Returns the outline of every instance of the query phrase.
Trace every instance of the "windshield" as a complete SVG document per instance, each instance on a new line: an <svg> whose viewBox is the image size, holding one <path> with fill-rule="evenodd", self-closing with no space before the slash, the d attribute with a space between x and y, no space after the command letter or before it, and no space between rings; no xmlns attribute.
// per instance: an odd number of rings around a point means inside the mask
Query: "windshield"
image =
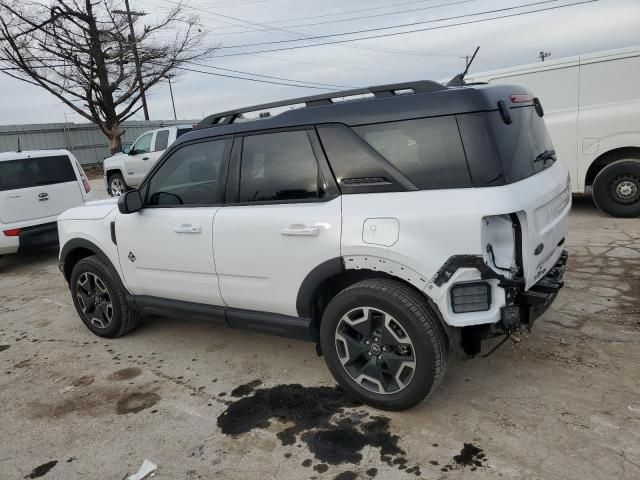
<svg viewBox="0 0 640 480"><path fill-rule="evenodd" d="M513 121L511 125L506 125L498 112L492 112L490 116L502 165L506 184L519 181L535 174L549 167L557 160L553 151L554 147L543 119L538 116L533 106L510 108L511 117Z"/></svg>

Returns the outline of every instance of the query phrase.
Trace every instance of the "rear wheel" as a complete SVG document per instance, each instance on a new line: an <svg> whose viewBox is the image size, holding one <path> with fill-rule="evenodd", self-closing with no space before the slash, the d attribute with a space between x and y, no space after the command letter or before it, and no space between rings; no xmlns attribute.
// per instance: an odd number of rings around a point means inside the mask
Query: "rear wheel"
<svg viewBox="0 0 640 480"><path fill-rule="evenodd" d="M70 287L75 308L85 325L96 335L109 338L121 336L133 330L139 323L140 317L139 313L131 308L126 301L124 288L118 278L116 273L109 264L96 256L90 256L79 261L73 268L70 281Z"/></svg>
<svg viewBox="0 0 640 480"><path fill-rule="evenodd" d="M320 330L320 341L327 365L339 384L349 393L369 405L386 410L401 410L409 408L422 401L437 387L445 371L448 354L448 342L437 317L421 295L409 287L397 281L384 279L362 281L344 290L331 300L323 315Z"/></svg>
<svg viewBox="0 0 640 480"><path fill-rule="evenodd" d="M118 197L124 194L128 189L123 177L120 173L113 173L109 178L109 192L113 197Z"/></svg>
<svg viewBox="0 0 640 480"><path fill-rule="evenodd" d="M640 216L640 159L622 159L608 165L598 173L593 182L593 199L600 210L612 216L619 217L635 217Z"/></svg>

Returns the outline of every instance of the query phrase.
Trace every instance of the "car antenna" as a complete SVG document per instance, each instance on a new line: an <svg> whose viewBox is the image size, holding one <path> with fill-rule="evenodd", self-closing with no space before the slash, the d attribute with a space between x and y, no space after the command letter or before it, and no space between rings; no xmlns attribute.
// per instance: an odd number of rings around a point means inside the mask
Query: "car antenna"
<svg viewBox="0 0 640 480"><path fill-rule="evenodd" d="M467 84L464 79L466 75L480 48L479 45L473 54L471 58L468 62L465 69L462 73L457 75L450 80L447 84L447 86L463 86Z"/></svg>

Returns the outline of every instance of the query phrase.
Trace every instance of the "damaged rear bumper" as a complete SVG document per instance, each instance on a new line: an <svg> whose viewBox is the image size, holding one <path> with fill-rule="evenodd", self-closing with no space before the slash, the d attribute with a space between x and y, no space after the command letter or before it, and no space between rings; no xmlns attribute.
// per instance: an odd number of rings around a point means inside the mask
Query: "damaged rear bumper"
<svg viewBox="0 0 640 480"><path fill-rule="evenodd" d="M523 323L530 328L533 324L551 305L564 285L563 277L568 259L568 253L564 250L554 266L550 269L548 273L527 291L521 288L516 288L510 289L507 293L507 305L502 307L501 316L501 321L502 325L507 331L511 331Z"/></svg>

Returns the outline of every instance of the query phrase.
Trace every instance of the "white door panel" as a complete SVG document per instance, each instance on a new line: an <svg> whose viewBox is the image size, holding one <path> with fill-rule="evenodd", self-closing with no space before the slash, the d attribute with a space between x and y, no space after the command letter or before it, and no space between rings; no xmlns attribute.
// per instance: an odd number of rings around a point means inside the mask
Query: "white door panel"
<svg viewBox="0 0 640 480"><path fill-rule="evenodd" d="M214 261L212 241L213 235L212 229L213 219L218 207L204 207L200 208L146 208L137 213L126 215L118 215L116 222L116 234L120 263L127 286L133 295L148 295L171 299L214 305L222 305Z"/></svg>
<svg viewBox="0 0 640 480"><path fill-rule="evenodd" d="M216 267L219 277L222 296L228 306L232 307L297 316L296 301L298 290L304 279L311 270L323 262L340 256L341 208L341 197L322 203L235 206L228 206L218 210L214 220L214 247Z"/></svg>

